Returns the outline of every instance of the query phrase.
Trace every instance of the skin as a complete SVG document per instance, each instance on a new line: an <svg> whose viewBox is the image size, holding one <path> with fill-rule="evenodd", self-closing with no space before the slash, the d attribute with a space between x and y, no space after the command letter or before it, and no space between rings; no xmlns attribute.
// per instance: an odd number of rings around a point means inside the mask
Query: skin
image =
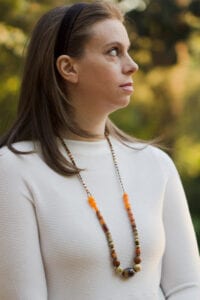
<svg viewBox="0 0 200 300"><path fill-rule="evenodd" d="M99 138L104 138L105 124L109 114L116 110L127 106L130 100L130 96L133 90L133 86L127 89L121 86L122 85L133 82L132 75L138 70L138 66L128 54L130 43L127 32L124 26L119 20L111 19L98 22L92 26L92 37L86 45L84 51L84 55L79 59L72 58L67 55L61 55L57 60L57 69L65 81L69 99L71 100L75 109L75 118L80 127L90 132L99 136ZM85 139L68 132L66 137L74 139Z"/></svg>

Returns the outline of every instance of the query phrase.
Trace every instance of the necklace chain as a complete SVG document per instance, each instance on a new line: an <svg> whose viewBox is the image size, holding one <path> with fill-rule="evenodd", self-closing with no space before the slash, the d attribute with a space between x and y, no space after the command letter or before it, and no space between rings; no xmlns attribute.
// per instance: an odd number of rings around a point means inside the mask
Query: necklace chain
<svg viewBox="0 0 200 300"><path fill-rule="evenodd" d="M109 146L111 153L114 165L123 193L123 200L131 225L134 236L135 251L135 255L133 261L133 266L123 269L120 267L120 263L117 257L114 244L111 233L98 207L94 198L90 192L79 171L77 175L81 183L87 194L89 204L93 210L94 210L99 221L105 234L108 244L110 252L113 265L115 270L117 274L124 278L129 278L133 276L137 272L141 271L141 251L138 233L136 225L134 216L132 212L131 207L129 200L128 195L125 190L120 173L115 152L113 146L107 133L106 132L105 136ZM60 140L72 163L78 171L78 168L71 152L63 140L60 137Z"/></svg>
<svg viewBox="0 0 200 300"><path fill-rule="evenodd" d="M105 136L107 140L108 144L110 148L113 160L116 172L117 172L117 175L121 186L123 193L125 193L125 189L123 184L122 179L120 174L118 165L116 155L114 151L114 149L110 140L107 133L106 135L105 133Z"/></svg>

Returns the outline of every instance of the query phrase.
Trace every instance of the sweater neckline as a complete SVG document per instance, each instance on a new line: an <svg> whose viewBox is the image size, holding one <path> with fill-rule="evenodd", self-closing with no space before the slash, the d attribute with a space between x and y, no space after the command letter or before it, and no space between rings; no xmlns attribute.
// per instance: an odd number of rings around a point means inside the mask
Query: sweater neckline
<svg viewBox="0 0 200 300"><path fill-rule="evenodd" d="M103 154L110 153L110 149L107 140L105 139L107 138L96 141L89 141L77 140L67 139L63 139L66 144L69 148L72 153L75 154L86 155L90 155ZM119 143L115 138L111 137L110 138L110 139L114 146L115 145Z"/></svg>

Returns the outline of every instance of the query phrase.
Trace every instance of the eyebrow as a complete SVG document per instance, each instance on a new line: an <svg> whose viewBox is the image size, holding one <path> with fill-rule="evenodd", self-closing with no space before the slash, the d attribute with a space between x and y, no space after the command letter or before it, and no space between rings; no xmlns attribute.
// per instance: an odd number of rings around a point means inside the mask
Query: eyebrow
<svg viewBox="0 0 200 300"><path fill-rule="evenodd" d="M117 45L121 47L124 47L124 44L123 44L118 41L114 41L106 44L105 45L104 47L108 47L113 45ZM130 49L131 45L131 43L129 43L128 46L128 51Z"/></svg>

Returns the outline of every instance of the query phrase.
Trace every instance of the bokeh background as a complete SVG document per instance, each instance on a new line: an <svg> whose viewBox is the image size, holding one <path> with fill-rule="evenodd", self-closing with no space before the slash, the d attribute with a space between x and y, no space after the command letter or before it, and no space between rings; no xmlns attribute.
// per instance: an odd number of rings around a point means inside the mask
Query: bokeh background
<svg viewBox="0 0 200 300"><path fill-rule="evenodd" d="M118 3L127 16L127 27L131 42L130 54L140 66L139 72L134 76L135 92L128 107L113 114L112 118L123 130L136 137L147 140L161 137L163 145L167 147L167 151L173 159L180 173L186 193L200 247L200 0L129 0L117 1L111 1ZM4 133L15 117L21 78L26 47L30 33L39 16L49 9L59 5L75 3L79 1L43 0L34 1L16 0L0 0L0 135Z"/></svg>

